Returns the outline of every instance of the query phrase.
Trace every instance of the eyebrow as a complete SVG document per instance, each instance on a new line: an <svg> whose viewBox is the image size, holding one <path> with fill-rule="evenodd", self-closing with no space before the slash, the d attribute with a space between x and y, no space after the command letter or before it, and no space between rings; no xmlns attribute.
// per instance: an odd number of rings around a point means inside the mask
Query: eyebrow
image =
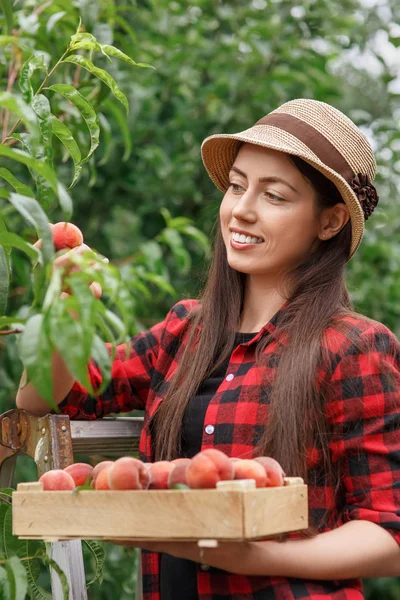
<svg viewBox="0 0 400 600"><path fill-rule="evenodd" d="M259 182L281 183L287 186L291 189L296 193L299 193L294 187L285 180L275 176L271 176L269 177L265 177L259 178ZM247 175L242 171L236 167L232 166L230 171L234 171L241 175L245 178L247 179Z"/></svg>

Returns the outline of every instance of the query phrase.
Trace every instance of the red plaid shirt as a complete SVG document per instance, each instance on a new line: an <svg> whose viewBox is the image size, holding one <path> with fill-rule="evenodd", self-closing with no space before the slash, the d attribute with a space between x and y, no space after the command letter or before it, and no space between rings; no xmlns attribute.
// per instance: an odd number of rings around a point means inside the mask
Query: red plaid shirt
<svg viewBox="0 0 400 600"><path fill-rule="evenodd" d="M343 318L347 334L332 327L327 330L323 342L330 349L331 364L318 372L319 390L328 383L332 394L326 405L327 416L332 428L330 446L332 461L342 461L340 506L331 513L331 518L321 531L331 530L337 517L339 525L353 519L367 520L383 526L400 545L400 346L394 334L380 323L362 317L348 316ZM183 300L171 308L164 321L132 337L129 360L125 360L125 350L120 346L112 370L112 382L100 397L91 397L77 382L59 408L73 419L96 419L112 413L127 412L137 409L144 410L144 426L140 441L140 457L146 461L151 461L151 437L146 425L165 395L164 383L171 379L179 360L179 337L183 330L183 342L188 336L188 313L200 306L197 300ZM268 369L272 381L276 368L255 365L256 343L263 334L271 334L265 353L276 358L282 351L275 328L284 311L284 306L250 342L238 345L231 356L228 371L234 378L224 379L207 409L205 423L214 427L212 435L203 430L202 449L215 447L232 456L255 455L251 440L260 437L248 433L266 425L268 413L268 402L258 402L261 396L260 370ZM198 600L274 600L312 599L317 600L362 600L362 580L319 581L279 577L234 575L211 567L208 571L197 570ZM159 583L159 554L143 552L142 559L144 600L160 600ZM325 485L322 472L319 485L309 485L310 518L321 517L332 497L332 490ZM372 350L367 354L355 351L350 334L370 342ZM101 383L101 373L93 362L89 367L90 378L95 388ZM308 458L310 472L320 467L318 452L311 451ZM235 404L235 410L226 410L229 400Z"/></svg>

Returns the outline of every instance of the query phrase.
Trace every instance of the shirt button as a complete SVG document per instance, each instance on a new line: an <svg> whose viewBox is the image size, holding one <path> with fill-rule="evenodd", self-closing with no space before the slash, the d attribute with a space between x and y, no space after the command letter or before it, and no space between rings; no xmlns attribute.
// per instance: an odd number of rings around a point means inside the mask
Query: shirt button
<svg viewBox="0 0 400 600"><path fill-rule="evenodd" d="M203 564L201 564L200 567L201 570L204 571L208 571L210 569L209 565Z"/></svg>
<svg viewBox="0 0 400 600"><path fill-rule="evenodd" d="M205 428L205 432L208 434L212 434L214 431L214 426L212 425L207 425Z"/></svg>
<svg viewBox="0 0 400 600"><path fill-rule="evenodd" d="M230 381L234 378L234 374L230 373L232 374L227 375L226 377L226 381Z"/></svg>

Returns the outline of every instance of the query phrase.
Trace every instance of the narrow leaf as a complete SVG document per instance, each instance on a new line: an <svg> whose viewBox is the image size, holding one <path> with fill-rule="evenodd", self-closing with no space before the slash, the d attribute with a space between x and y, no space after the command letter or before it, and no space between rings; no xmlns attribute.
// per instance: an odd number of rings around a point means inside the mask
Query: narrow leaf
<svg viewBox="0 0 400 600"><path fill-rule="evenodd" d="M17 192L25 196L34 197L33 191L26 185L19 181L7 168L1 167L0 170L0 176L8 182L15 190Z"/></svg>
<svg viewBox="0 0 400 600"><path fill-rule="evenodd" d="M0 316L3 316L5 314L7 307L9 288L9 272L6 258L4 250L1 246L0 248Z"/></svg>
<svg viewBox="0 0 400 600"><path fill-rule="evenodd" d="M31 381L43 399L46 400L53 409L58 410L53 398L53 389L51 365L51 361L53 350L48 337L48 327L43 314L38 314L29 318L25 326L25 329L19 341L19 351L20 357L27 372L29 381Z"/></svg>
<svg viewBox="0 0 400 600"><path fill-rule="evenodd" d="M22 120L31 135L31 142L34 147L38 143L40 136L39 123L36 115L32 108L19 96L10 92L0 92L0 105L8 111L12 113Z"/></svg>
<svg viewBox="0 0 400 600"><path fill-rule="evenodd" d="M129 111L129 106L128 101L125 95L118 87L115 80L108 72L103 69L97 67L89 60L82 56L78 55L73 55L65 58L63 62L66 62L79 65L88 71L99 79L108 86L113 94L124 106L128 114Z"/></svg>
<svg viewBox="0 0 400 600"><path fill-rule="evenodd" d="M95 561L95 571L94 576L86 585L88 589L92 584L98 580L101 582L103 578L104 567L105 563L105 553L104 546L102 543L95 540L82 540L83 544L89 549L93 556Z"/></svg>
<svg viewBox="0 0 400 600"><path fill-rule="evenodd" d="M55 84L46 89L54 91L62 95L73 104L80 112L89 130L90 136L90 150L83 162L87 161L93 153L99 144L99 140L100 128L98 119L95 111L92 106L81 93L71 86L66 84Z"/></svg>
<svg viewBox="0 0 400 600"><path fill-rule="evenodd" d="M27 166L41 175L50 182L54 190L58 189L57 188L57 182L55 174L53 170L47 165L33 158L26 152L19 149L11 148L3 144L0 144L0 156L4 156L26 165Z"/></svg>
<svg viewBox="0 0 400 600"><path fill-rule="evenodd" d="M10 197L10 201L19 212L25 218L36 228L38 235L42 240L42 250L44 265L45 266L54 258L54 248L52 235L47 218L46 214L36 200L16 193L11 193Z"/></svg>
<svg viewBox="0 0 400 600"><path fill-rule="evenodd" d="M101 44L102 49L107 55L112 56L118 59L126 62L134 66L144 67L151 68L155 70L155 67L149 64L145 63L138 63L134 61L134 60L117 48L113 46L105 44Z"/></svg>
<svg viewBox="0 0 400 600"><path fill-rule="evenodd" d="M16 248L23 251L26 254L33 260L36 261L40 258L40 251L34 246L24 240L23 238L16 234L9 232L0 232L0 246L7 246Z"/></svg>
<svg viewBox="0 0 400 600"><path fill-rule="evenodd" d="M66 11L61 11L53 14L49 17L46 26L46 32L49 33L51 32L57 22L67 14Z"/></svg>
<svg viewBox="0 0 400 600"><path fill-rule="evenodd" d="M59 577L61 584L63 595L64 600L69 600L69 587L67 578L65 574L62 570L58 563L48 556L44 554L41 558L42 562L47 566L52 568L56 572Z"/></svg>
<svg viewBox="0 0 400 600"><path fill-rule="evenodd" d="M81 153L79 147L74 138L69 128L61 121L54 116L53 115L52 122L52 127L54 135L58 138L68 151L70 154L74 164L74 177L72 182L69 188L73 187L77 181L82 168L81 157Z"/></svg>
<svg viewBox="0 0 400 600"><path fill-rule="evenodd" d="M28 588L28 580L26 572L24 567L21 561L17 556L13 556L6 561L5 566L7 572L7 576L9 584L10 594L11 598L15 598L15 600L24 599L26 596Z"/></svg>
<svg viewBox="0 0 400 600"><path fill-rule="evenodd" d="M111 379L111 374L112 362L111 357L109 353L105 344L96 333L93 337L91 352L92 357L99 367L102 374L102 382L97 392L98 395L102 394L107 387Z"/></svg>
<svg viewBox="0 0 400 600"><path fill-rule="evenodd" d="M37 55L31 55L21 68L19 83L23 98L27 103L31 103L33 99L34 93L32 86L31 80L33 72L37 69L42 70L47 74L47 67L42 53Z"/></svg>
<svg viewBox="0 0 400 600"><path fill-rule="evenodd" d="M130 157L132 150L132 142L131 133L127 123L126 118L124 114L120 108L114 103L107 100L105 103L108 111L112 114L116 121L119 126L122 136L124 142L125 150L122 160L125 161Z"/></svg>
<svg viewBox="0 0 400 600"><path fill-rule="evenodd" d="M11 0L0 0L0 8L1 8L5 18L6 28L7 33L11 35L13 30L13 17L12 4Z"/></svg>

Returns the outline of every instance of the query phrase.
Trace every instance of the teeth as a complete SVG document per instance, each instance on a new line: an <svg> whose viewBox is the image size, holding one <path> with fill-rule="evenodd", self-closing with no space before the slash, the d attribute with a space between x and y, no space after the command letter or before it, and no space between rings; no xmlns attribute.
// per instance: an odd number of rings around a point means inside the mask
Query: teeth
<svg viewBox="0 0 400 600"><path fill-rule="evenodd" d="M249 244L262 243L264 239L243 235L245 234L240 234L237 232L233 232L232 235L232 239L237 242L241 243L245 243Z"/></svg>

